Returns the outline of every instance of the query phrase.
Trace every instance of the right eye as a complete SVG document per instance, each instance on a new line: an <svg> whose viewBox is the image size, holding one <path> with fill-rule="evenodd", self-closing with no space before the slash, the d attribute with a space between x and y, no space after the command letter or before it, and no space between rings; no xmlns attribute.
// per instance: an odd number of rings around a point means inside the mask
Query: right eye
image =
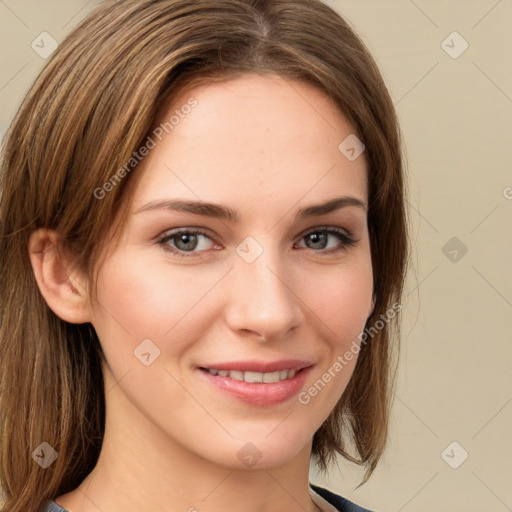
<svg viewBox="0 0 512 512"><path fill-rule="evenodd" d="M181 229L176 231L168 232L158 240L158 244L161 245L164 250L183 257L196 257L199 253L209 249L214 243L210 236L201 230L186 228L188 229Z"/></svg>

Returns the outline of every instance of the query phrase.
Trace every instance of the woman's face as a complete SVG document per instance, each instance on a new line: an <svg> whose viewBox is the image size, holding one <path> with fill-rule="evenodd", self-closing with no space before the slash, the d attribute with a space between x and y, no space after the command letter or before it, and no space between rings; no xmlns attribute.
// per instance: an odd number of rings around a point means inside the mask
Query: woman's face
<svg viewBox="0 0 512 512"><path fill-rule="evenodd" d="M132 427L140 435L160 436L160 444L226 467L273 467L308 451L313 435L330 413L346 387L356 363L358 338L372 309L372 269L367 221L367 181L364 153L358 158L351 126L326 96L308 83L250 73L236 80L192 88L180 93L160 115L148 144L149 153L135 172L143 172L133 199L129 220L119 244L108 255L100 268L91 317L107 358L106 377L117 389L107 393L107 410L116 410L115 421ZM343 197L355 198L355 202L321 207Z"/></svg>

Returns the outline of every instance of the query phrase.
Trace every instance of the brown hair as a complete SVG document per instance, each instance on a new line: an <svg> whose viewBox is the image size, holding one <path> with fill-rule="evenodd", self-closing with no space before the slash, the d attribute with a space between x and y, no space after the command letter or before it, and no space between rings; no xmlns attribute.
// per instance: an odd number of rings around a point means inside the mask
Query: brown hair
<svg viewBox="0 0 512 512"><path fill-rule="evenodd" d="M39 512L45 501L76 489L97 462L103 439L105 416L101 345L91 324L74 325L61 320L52 312L41 295L32 270L27 249L30 233L41 227L55 230L76 257L77 268L92 277L97 267L99 251L112 224L128 203L138 173L132 172L99 201L93 193L113 176L145 141L162 104L182 86L195 80L226 80L248 72L277 73L285 78L306 80L318 87L338 105L364 144L368 175L369 205L368 218L376 304L367 324L371 326L401 299L409 251L401 135L392 102L378 68L362 41L337 13L317 0L125 0L104 2L71 32L51 57L25 99L12 124L2 147L0 222L0 377L1 453L0 480L5 500L3 512ZM323 472L337 453L366 467L365 482L378 463L385 447L396 366L394 356L399 340L398 315L375 334L370 342L362 345L353 376L334 410L313 437L313 455ZM46 470L34 462L32 452L44 441L58 451L58 459Z"/></svg>

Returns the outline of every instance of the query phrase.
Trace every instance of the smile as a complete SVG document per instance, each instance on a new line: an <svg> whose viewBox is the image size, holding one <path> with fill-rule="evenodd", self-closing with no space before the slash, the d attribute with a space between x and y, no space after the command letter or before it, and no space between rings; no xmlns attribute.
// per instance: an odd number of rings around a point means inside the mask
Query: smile
<svg viewBox="0 0 512 512"><path fill-rule="evenodd" d="M293 360L282 360L271 362L261 362L251 361L212 364L211 367L199 365L196 369L197 373L210 389L213 389L225 396L243 402L252 406L266 407L276 405L292 399L298 394L303 387L314 365L310 362ZM217 369L213 366L222 366Z"/></svg>
<svg viewBox="0 0 512 512"><path fill-rule="evenodd" d="M251 383L274 383L293 378L298 371L294 369L287 369L264 373L260 372L250 371L228 370L221 370L206 368L201 368L201 370L206 371L212 375L223 377L228 377L235 380L248 382Z"/></svg>

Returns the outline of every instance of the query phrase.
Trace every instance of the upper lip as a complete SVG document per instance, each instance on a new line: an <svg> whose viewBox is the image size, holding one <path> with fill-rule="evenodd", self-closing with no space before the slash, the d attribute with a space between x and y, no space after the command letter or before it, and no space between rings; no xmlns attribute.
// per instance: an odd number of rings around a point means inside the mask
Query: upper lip
<svg viewBox="0 0 512 512"><path fill-rule="evenodd" d="M297 371L313 365L310 361L291 359L282 359L284 360L270 361L262 361L250 360L208 364L199 366L199 368L223 370L243 371L250 371L264 373L271 373L276 371L293 369Z"/></svg>

